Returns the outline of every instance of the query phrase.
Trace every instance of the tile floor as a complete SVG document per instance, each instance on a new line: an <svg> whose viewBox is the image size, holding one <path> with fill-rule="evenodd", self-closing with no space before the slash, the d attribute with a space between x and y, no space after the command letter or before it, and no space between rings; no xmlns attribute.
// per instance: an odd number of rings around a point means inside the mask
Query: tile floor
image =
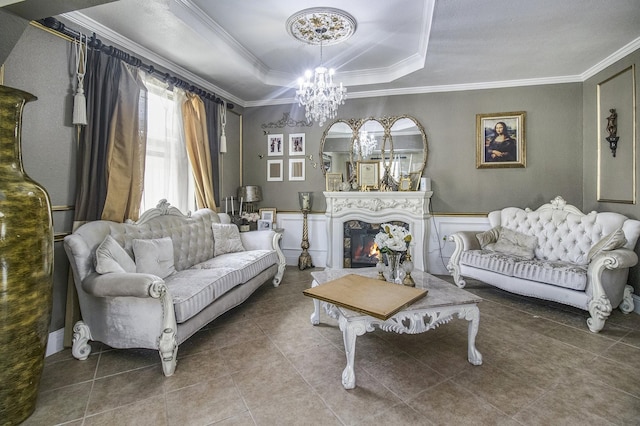
<svg viewBox="0 0 640 426"><path fill-rule="evenodd" d="M398 335L377 330L357 339L356 361L357 389L346 391L341 384L341 373L346 363L340 332L335 321L322 314L320 326L310 326L311 300L301 294L310 284L310 273L290 266L280 287L262 286L246 303L213 322L182 345L178 353L179 363L174 377L163 377L157 352L145 350L114 350L97 345L87 361L73 360L69 349L47 358L36 411L23 425L346 425L361 424L400 425L640 425L640 315L614 312L601 333L593 334L586 328L584 311L509 294L479 282L468 280L467 289L483 297L477 345L485 361L481 367L467 363L467 322L458 319L421 335Z"/></svg>

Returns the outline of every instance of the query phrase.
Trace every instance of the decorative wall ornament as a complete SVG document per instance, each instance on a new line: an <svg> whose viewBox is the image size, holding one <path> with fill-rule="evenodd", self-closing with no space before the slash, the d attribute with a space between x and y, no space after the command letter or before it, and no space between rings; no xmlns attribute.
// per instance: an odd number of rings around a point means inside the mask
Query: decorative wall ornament
<svg viewBox="0 0 640 426"><path fill-rule="evenodd" d="M314 123L310 120L296 120L292 118L288 112L284 112L282 118L276 122L264 123L261 126L262 129L271 128L296 127L311 127Z"/></svg>
<svg viewBox="0 0 640 426"><path fill-rule="evenodd" d="M609 143L610 149L612 153L613 157L616 157L617 143L618 145L619 138L617 135L617 116L616 109L609 109L610 114L607 118L607 131L609 134L609 136L605 138Z"/></svg>

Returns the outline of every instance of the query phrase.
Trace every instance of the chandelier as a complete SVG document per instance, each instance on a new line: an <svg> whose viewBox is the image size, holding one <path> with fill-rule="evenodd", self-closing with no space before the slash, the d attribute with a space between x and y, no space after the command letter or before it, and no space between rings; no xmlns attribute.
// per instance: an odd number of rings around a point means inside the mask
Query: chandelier
<svg viewBox="0 0 640 426"><path fill-rule="evenodd" d="M320 64L313 73L309 69L303 78L298 79L298 88L296 92L296 99L300 106L305 106L305 116L308 121L317 121L320 127L329 119L334 119L337 114L338 106L345 103L347 89L342 84L336 85L333 80L335 71L323 66L322 46L336 44L345 40L355 32L356 24L355 19L346 12L332 8L311 8L299 12L291 16L287 21L287 29L293 37L308 44L315 45L320 45Z"/></svg>
<svg viewBox="0 0 640 426"><path fill-rule="evenodd" d="M377 142L374 136L369 134L366 130L362 129L359 133L358 138L354 140L353 149L353 153L360 158L364 159L371 155L377 146Z"/></svg>

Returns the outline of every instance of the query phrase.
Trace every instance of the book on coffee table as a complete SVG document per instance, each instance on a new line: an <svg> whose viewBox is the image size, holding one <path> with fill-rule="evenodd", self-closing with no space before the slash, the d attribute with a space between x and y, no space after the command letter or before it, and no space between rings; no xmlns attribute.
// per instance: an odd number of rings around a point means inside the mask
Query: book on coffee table
<svg viewBox="0 0 640 426"><path fill-rule="evenodd" d="M303 291L304 295L330 303L383 320L387 319L399 311L427 294L427 290L419 288L405 286L354 274L349 274L342 277Z"/></svg>

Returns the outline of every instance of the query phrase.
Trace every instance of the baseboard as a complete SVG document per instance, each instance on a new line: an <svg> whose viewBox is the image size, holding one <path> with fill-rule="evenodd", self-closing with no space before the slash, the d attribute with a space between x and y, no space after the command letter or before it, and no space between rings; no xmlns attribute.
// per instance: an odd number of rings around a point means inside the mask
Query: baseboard
<svg viewBox="0 0 640 426"><path fill-rule="evenodd" d="M53 332L49 333L45 356L47 357L63 350L64 348L64 328L59 329Z"/></svg>
<svg viewBox="0 0 640 426"><path fill-rule="evenodd" d="M633 312L637 314L640 314L640 296L633 294L632 293L632 297L634 302L634 310Z"/></svg>

